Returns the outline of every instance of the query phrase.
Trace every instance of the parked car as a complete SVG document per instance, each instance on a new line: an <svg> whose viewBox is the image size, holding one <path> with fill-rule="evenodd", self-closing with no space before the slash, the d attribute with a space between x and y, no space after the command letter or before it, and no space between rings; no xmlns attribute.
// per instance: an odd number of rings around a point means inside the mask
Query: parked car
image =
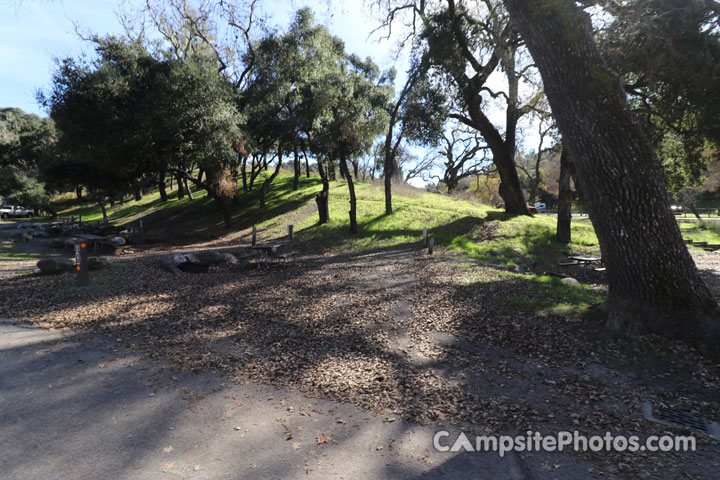
<svg viewBox="0 0 720 480"><path fill-rule="evenodd" d="M0 218L4 219L14 217L28 217L33 216L34 212L21 206L3 205L0 209Z"/></svg>
<svg viewBox="0 0 720 480"><path fill-rule="evenodd" d="M671 205L671 212L674 214L680 214L684 212L683 206L679 205Z"/></svg>
<svg viewBox="0 0 720 480"><path fill-rule="evenodd" d="M536 202L534 205L535 209L540 213L546 213L547 211L546 203L542 202Z"/></svg>

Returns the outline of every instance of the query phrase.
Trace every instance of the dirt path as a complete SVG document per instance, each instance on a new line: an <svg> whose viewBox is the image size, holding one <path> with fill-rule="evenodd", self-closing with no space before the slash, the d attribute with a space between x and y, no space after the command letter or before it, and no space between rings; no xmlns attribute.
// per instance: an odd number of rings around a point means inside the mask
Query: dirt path
<svg viewBox="0 0 720 480"><path fill-rule="evenodd" d="M4 447L0 459L3 479L150 479L191 478L195 479L244 478L285 479L342 478L350 479L477 478L512 479L528 478L519 459L511 455L502 460L487 455L435 452L432 447L434 428L408 424L395 416L374 414L345 403L309 398L293 390L254 384L229 382L206 371L197 374L177 372L161 361L150 361L117 345L115 341L95 335L45 331L2 320L0 326L0 442Z"/></svg>

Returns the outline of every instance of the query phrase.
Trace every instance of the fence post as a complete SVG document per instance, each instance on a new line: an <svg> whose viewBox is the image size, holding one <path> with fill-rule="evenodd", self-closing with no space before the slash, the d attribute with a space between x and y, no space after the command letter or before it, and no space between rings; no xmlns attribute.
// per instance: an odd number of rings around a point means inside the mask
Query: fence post
<svg viewBox="0 0 720 480"><path fill-rule="evenodd" d="M291 224L287 226L288 232L288 234L289 240L293 240L293 225Z"/></svg>
<svg viewBox="0 0 720 480"><path fill-rule="evenodd" d="M433 254L434 246L434 237L432 236L430 236L428 242L428 254L431 255Z"/></svg>
<svg viewBox="0 0 720 480"><path fill-rule="evenodd" d="M423 246L426 247L428 246L428 232L427 228L424 228L422 232L423 240Z"/></svg>
<svg viewBox="0 0 720 480"><path fill-rule="evenodd" d="M256 238L257 230L255 226L253 226L252 229L252 238L251 242L252 246L255 246L256 244Z"/></svg>

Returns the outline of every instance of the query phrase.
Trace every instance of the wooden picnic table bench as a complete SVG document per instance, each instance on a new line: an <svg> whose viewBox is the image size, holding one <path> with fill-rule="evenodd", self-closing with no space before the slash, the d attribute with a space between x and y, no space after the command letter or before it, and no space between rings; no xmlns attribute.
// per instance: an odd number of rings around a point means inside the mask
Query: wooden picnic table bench
<svg viewBox="0 0 720 480"><path fill-rule="evenodd" d="M595 255L575 255L567 257L574 262L565 262L558 264L561 266L569 266L576 265L579 270L582 266L582 272L584 277L587 281L591 281L588 275L588 266L595 263L602 265L602 257ZM607 269L603 266L594 268L594 270L601 273L601 279Z"/></svg>

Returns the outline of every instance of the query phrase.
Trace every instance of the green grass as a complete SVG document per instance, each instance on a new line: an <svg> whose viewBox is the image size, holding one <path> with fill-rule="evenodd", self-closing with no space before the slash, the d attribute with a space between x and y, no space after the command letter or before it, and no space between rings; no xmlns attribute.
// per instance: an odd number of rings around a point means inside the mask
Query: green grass
<svg viewBox="0 0 720 480"><path fill-rule="evenodd" d="M369 249L418 242L421 238L423 228L428 228L429 234L434 236L436 245L462 252L473 258L487 259L493 256L489 252L493 250L500 252L500 258L507 263L519 255L512 248L523 249L523 256L532 258L537 262L547 262L548 253L563 255L574 253L587 253L599 251L597 239L588 219L573 219L573 244L565 245L555 240L556 218L544 215L530 217L509 215L492 207L419 190L405 188L393 195L393 213L385 216L384 192L381 184L363 183L356 185L359 234L349 236L349 196L345 182L332 182L330 194L330 223L318 226L316 211L296 226L300 236L307 238L316 238L331 242L335 246L353 249Z"/></svg>
<svg viewBox="0 0 720 480"><path fill-rule="evenodd" d="M720 244L720 222L711 222L684 222L678 223L684 239L690 239L696 242L707 242L711 244ZM698 247L690 247L694 249Z"/></svg>
<svg viewBox="0 0 720 480"><path fill-rule="evenodd" d="M551 315L575 315L584 313L586 306L603 302L607 296L605 291L585 285L574 286L563 283L560 278L548 276L528 275L523 278L524 282L523 296L517 297L504 297L495 301L506 310L518 310L530 312L540 316Z"/></svg>
<svg viewBox="0 0 720 480"><path fill-rule="evenodd" d="M513 249L521 248L524 256L549 265L561 257L573 253L598 253L597 240L588 219L573 219L573 244L565 245L554 240L556 219L543 214L534 217L512 216L488 206L404 186L394 186L393 213L385 216L384 191L381 182L356 183L359 234L349 235L349 196L346 181L331 182L329 207L331 222L319 226L314 197L322 189L319 177L301 178L299 190L292 192L292 173L281 172L270 187L264 208L259 206L259 193L264 174L257 178L253 191L239 193L239 206L234 208L234 229L244 229L256 225L266 238L270 235L283 236L288 224L293 224L298 238L302 240L321 240L327 247L354 250L376 249L419 242L424 227L434 236L436 245L462 252L473 258L489 259L491 250L499 251L502 263L510 263L518 254ZM176 230L181 237L191 232L203 237L218 237L228 232L222 228L222 217L204 190L195 192L195 200L177 199L175 190L167 190L171 198L162 203L157 192L150 193L139 201L131 201L107 209L109 220L116 223L127 223L143 218L147 229ZM62 216L81 216L85 222L103 219L97 203L67 200L59 205Z"/></svg>
<svg viewBox="0 0 720 480"><path fill-rule="evenodd" d="M168 190L169 198L167 202L161 202L159 192L154 191L146 195L139 202L133 199L122 204L118 203L113 207L106 207L109 222L122 223L127 223L157 211L176 207L180 208L189 206L208 203L206 190L193 190L195 200L191 200L186 196L182 199L178 199L176 190ZM57 204L59 216L68 216L81 217L84 222L102 221L102 211L97 202L89 201L66 200Z"/></svg>

